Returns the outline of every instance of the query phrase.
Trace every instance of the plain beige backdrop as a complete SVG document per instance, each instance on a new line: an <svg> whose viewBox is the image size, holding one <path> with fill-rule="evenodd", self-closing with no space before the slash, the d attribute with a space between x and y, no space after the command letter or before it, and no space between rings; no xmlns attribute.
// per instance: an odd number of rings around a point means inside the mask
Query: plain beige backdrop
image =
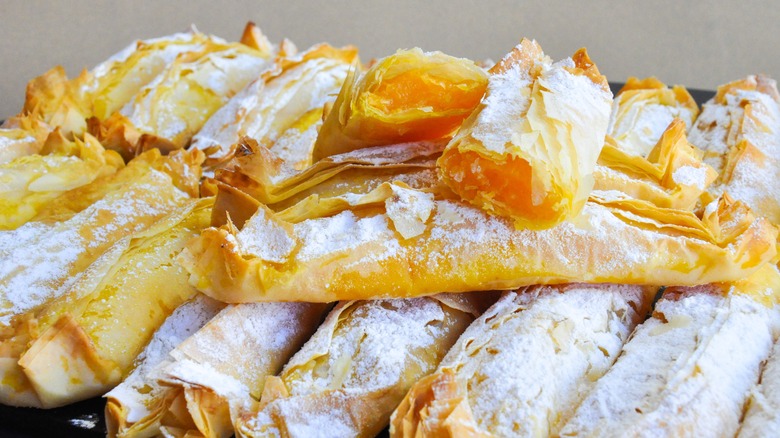
<svg viewBox="0 0 780 438"><path fill-rule="evenodd" d="M301 48L323 40L337 45L357 44L364 60L387 55L399 48L416 46L474 59L499 58L524 36L537 39L548 54L557 59L568 55L583 45L610 81L624 81L629 75L644 76L655 75L667 82L708 89L750 73L764 73L780 78L780 9L776 0L706 1L638 0L612 1L471 0L319 1L163 1L141 0L121 2L90 0L49 1L0 0L0 57L2 64L0 87L0 119L16 114L22 105L26 81L57 64L64 65L71 76L94 65L137 38L147 38L174 33L194 23L202 31L237 40L247 19L255 21L274 42L287 36Z"/></svg>

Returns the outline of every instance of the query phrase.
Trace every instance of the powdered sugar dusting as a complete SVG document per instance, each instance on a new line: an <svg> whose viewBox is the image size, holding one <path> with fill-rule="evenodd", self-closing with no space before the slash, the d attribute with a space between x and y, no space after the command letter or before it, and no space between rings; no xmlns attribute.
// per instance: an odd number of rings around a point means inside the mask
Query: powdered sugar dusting
<svg viewBox="0 0 780 438"><path fill-rule="evenodd" d="M288 234L288 231L276 223L268 216L269 212L263 208L259 208L255 214L248 220L245 223L241 231L236 235L236 239L242 252L246 256L252 256L259 257L264 260L279 263L283 263L294 248L296 244L295 239Z"/></svg>
<svg viewBox="0 0 780 438"><path fill-rule="evenodd" d="M149 414L150 403L165 390L153 379L149 377L150 372L165 361L168 356L169 352L194 333L219 312L223 305L203 295L198 295L193 299L179 306L165 321L155 333L149 343L140 355L135 359L135 368L122 384L107 393L105 397L112 398L128 408L128 414L126 420L131 423L139 421Z"/></svg>
<svg viewBox="0 0 780 438"><path fill-rule="evenodd" d="M639 313L646 307L642 287L613 285L575 285L554 287L534 287L520 294L508 293L468 328L442 362L439 368L452 370L467 399L477 425L484 431L499 436L528 435L555 436L564 422L595 381L608 370L620 352L623 344L635 326L645 316Z"/></svg>
<svg viewBox="0 0 780 438"><path fill-rule="evenodd" d="M704 105L702 112L690 136L690 141L706 151L705 161L721 173L721 177L712 189L715 194L726 192L736 199L744 202L758 213L776 223L780 222L780 160L780 106L771 95L756 91L734 88L724 94L723 103L712 100ZM748 77L746 81L755 81L756 77ZM738 154L738 147L746 147ZM750 143L746 145L741 140L745 140ZM730 168L730 173L723 172Z"/></svg>
<svg viewBox="0 0 780 438"><path fill-rule="evenodd" d="M693 186L700 190L704 190L707 182L707 167L682 166L673 172L672 178L675 183L681 185Z"/></svg>
<svg viewBox="0 0 780 438"><path fill-rule="evenodd" d="M110 194L90 206L67 221L52 225L29 223L11 232L0 232L0 249L4 262L0 264L0 296L2 300L0 311L0 324L7 324L13 316L31 309L38 305L67 291L70 286L76 282L79 274L115 242L125 236L141 231L166 214L170 213L187 195L172 186L170 176L153 169L148 175L146 180Z"/></svg>
<svg viewBox="0 0 780 438"><path fill-rule="evenodd" d="M434 197L433 194L405 188L392 183L393 196L387 199L385 203L387 216L393 223L397 232L398 231L405 240L419 235L425 231L427 222L435 206L433 201Z"/></svg>
<svg viewBox="0 0 780 438"><path fill-rule="evenodd" d="M237 304L227 307L201 330L171 353L177 364L165 370L164 379L172 383L206 387L236 403L242 403L250 400L250 391L256 391L267 375L276 373L301 337L307 336L312 329L303 323L317 305L305 303L269 303Z"/></svg>
<svg viewBox="0 0 780 438"><path fill-rule="evenodd" d="M359 218L350 211L345 211L331 218L314 219L295 224L295 233L302 245L296 256L297 261L304 262L321 257L347 251L368 243L395 244L391 246L385 246L386 250L383 255L375 256L375 260L391 257L395 252L397 241L395 234L389 227L388 218L382 214L366 218Z"/></svg>
<svg viewBox="0 0 780 438"><path fill-rule="evenodd" d="M528 72L522 71L518 65L514 65L504 72L490 76L486 94L480 106L481 110L471 135L483 145L488 150L500 153L504 152L508 143L512 142L512 133L522 131L519 127L530 104L530 95L532 79Z"/></svg>
<svg viewBox="0 0 780 438"><path fill-rule="evenodd" d="M661 98L661 93L672 93L667 89L655 89L651 90L631 90L620 95L615 99L608 132L623 150L638 156L646 157L660 139L663 133L675 117L682 119L689 130L693 123L693 111L688 107L681 105L675 100L673 105L664 104Z"/></svg>
<svg viewBox="0 0 780 438"><path fill-rule="evenodd" d="M401 380L408 369L427 369L430 365L416 355L416 351L433 347L447 328L434 323L444 321L445 315L438 300L429 298L365 301L340 305L329 315L328 319L307 344L290 361L282 375L292 396L303 395L326 390L335 387L347 390L352 389L369 392L393 386ZM299 366L315 360L318 364L310 369ZM337 322L332 321L348 309L350 313ZM351 366L346 369L342 365L348 360ZM295 374L293 378L285 379L291 372ZM324 346L326 352L324 356L320 353Z"/></svg>
<svg viewBox="0 0 780 438"><path fill-rule="evenodd" d="M722 296L717 289L712 293L708 285L684 293L680 299L663 299L657 303L654 317L638 327L618 361L603 378L596 382L595 388L579 407L574 417L562 431L561 436L606 435L610 436L636 435L667 436L684 430L693 436L733 436L737 429L748 390L756 382L761 361L767 356L771 347L773 334L777 330L778 314L748 296L733 294Z"/></svg>

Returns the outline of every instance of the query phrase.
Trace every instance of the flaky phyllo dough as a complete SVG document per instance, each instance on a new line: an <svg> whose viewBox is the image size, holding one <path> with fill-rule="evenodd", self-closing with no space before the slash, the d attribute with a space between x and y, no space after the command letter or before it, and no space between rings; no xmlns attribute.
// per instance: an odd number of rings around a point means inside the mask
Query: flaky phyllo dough
<svg viewBox="0 0 780 438"><path fill-rule="evenodd" d="M0 275L0 399L5 404L45 407L59 406L99 394L119 382L156 328L174 308L197 292L188 285L186 273L171 260L187 241L209 223L212 199L193 200L187 191L200 177L199 160L191 161L182 153L162 158L158 151L150 151L115 174L64 194L46 208L44 219L27 223L14 230L0 233L0 255L13 263L4 263Z"/></svg>
<svg viewBox="0 0 780 438"><path fill-rule="evenodd" d="M100 120L105 119L126 104L142 88L154 79L181 54L203 50L206 43L225 43L219 38L205 35L194 29L190 31L143 41L137 41L125 48L91 70L82 72L78 77L68 80L63 67L56 67L29 82L27 87L25 103L21 114L34 116L39 121L51 127L58 127L66 136L82 134L86 128L86 119L93 116Z"/></svg>
<svg viewBox="0 0 780 438"><path fill-rule="evenodd" d="M418 142L377 147L349 152L321 159L301 172L290 172L290 167L266 148L251 139L244 139L240 145L240 155L216 172L215 187L217 199L213 217L213 226L225 225L229 216L233 223L240 228L258 209L261 203L276 211L290 210L288 216L312 216L323 215L322 211L353 202L385 183L401 181L411 187L429 190L444 189L442 185L437 183L435 161L446 144L446 140Z"/></svg>
<svg viewBox="0 0 780 438"><path fill-rule="evenodd" d="M260 77L249 84L209 118L201 130L193 137L191 147L202 149L207 155L206 165L213 167L231 158L235 152L241 139L248 136L269 149L295 169L307 168L311 163L311 153L318 130L321 125L326 104L332 104L350 70L357 61L357 49L350 47L338 49L325 44L318 45L300 54L284 52L292 48L287 45L282 46L273 67L266 70Z"/></svg>
<svg viewBox="0 0 780 438"><path fill-rule="evenodd" d="M114 174L125 165L118 153L105 150L95 138L86 133L83 140L68 141L58 129L48 136L41 149L35 154L22 156L0 166L0 230L14 229L33 218L50 202L66 192L91 183L96 180Z"/></svg>
<svg viewBox="0 0 780 438"><path fill-rule="evenodd" d="M277 213L262 204L240 231L230 224L205 230L198 239L191 242L180 257L195 287L216 298L232 302L274 300L331 301L341 299L420 296L446 291L465 291L510 288L539 283L561 283L573 281L692 285L743 278L775 255L776 230L766 219L756 217L745 205L724 197L708 205L701 216L682 210L660 208L647 201L633 199L613 191L595 192L579 216L550 229L539 231L515 228L513 221L498 217L447 196L447 191L412 189L401 183L385 183L367 194L322 198L308 205L305 214L295 216L296 205Z"/></svg>
<svg viewBox="0 0 780 438"><path fill-rule="evenodd" d="M511 218L518 228L544 229L576 216L582 209L593 186L593 170L604 142L612 101L607 82L583 49L563 61L552 63L535 41L524 40L490 70L490 77L486 96L448 145L438 163L442 179L465 200L493 214Z"/></svg>
<svg viewBox="0 0 780 438"><path fill-rule="evenodd" d="M608 133L614 141L616 147L631 155L644 157L648 155L660 138L667 126L676 118L683 122L686 130L690 129L699 113L698 106L688 91L682 86L674 86L670 88L656 78L646 78L641 80L631 76L615 98Z"/></svg>
<svg viewBox="0 0 780 438"><path fill-rule="evenodd" d="M258 49L242 43L229 43L219 40L207 39L193 50L180 54L146 85L137 90L124 105L104 120L95 117L89 118L88 129L108 147L118 151L128 160L139 153L152 148L168 151L182 148L188 145L193 135L198 132L210 116L250 82L258 77L271 63L270 58L272 54L269 48Z"/></svg>
<svg viewBox="0 0 780 438"><path fill-rule="evenodd" d="M373 437L384 428L392 411L414 381L433 370L449 348L491 299L492 295L474 294L455 295L443 294L425 298L345 302L339 303L312 337L288 363L278 377L268 377L258 408L239 416L236 432L242 437L308 436L319 427L328 428L330 436Z"/></svg>
<svg viewBox="0 0 780 438"><path fill-rule="evenodd" d="M214 316L215 301L201 295L198 299L177 310L160 329L137 362L135 370L125 382L107 394L107 420L111 436L149 436L163 433L167 436L192 436L219 437L233 435L233 417L249 411L262 393L266 377L276 375L287 361L315 331L329 306L321 304L297 303L258 303L229 306ZM182 328L189 332L185 337Z"/></svg>
<svg viewBox="0 0 780 438"><path fill-rule="evenodd" d="M675 117L662 133L656 145L651 149L646 158L626 151L608 135L594 171L594 190L607 191L617 191L636 199L648 201L659 207L690 211L696 207L701 197L717 177L717 172L703 160L704 153L689 142L685 134L685 121Z"/></svg>
<svg viewBox="0 0 780 438"><path fill-rule="evenodd" d="M725 192L747 204L759 214L764 216L776 224L780 223L780 158L780 98L775 81L765 76L749 76L744 79L720 86L714 99L703 106L702 113L691 130L690 141L705 152L705 161L720 173L712 192L716 194Z"/></svg>
<svg viewBox="0 0 780 438"><path fill-rule="evenodd" d="M439 52L424 53L420 48L400 50L394 54L378 61L362 75L357 71L351 72L339 94L320 131L313 152L314 161L333 155L367 147L425 140L434 140L451 135L471 112L483 96L487 82L485 72L470 60L451 57Z"/></svg>
<svg viewBox="0 0 780 438"><path fill-rule="evenodd" d="M434 373L419 380L411 389L394 413L391 423L391 436L398 437L517 436L556 436L560 428L596 380L606 372L620 353L623 344L635 327L646 316L656 289L639 286L570 284L558 286L534 286L507 294L473 323L458 340Z"/></svg>

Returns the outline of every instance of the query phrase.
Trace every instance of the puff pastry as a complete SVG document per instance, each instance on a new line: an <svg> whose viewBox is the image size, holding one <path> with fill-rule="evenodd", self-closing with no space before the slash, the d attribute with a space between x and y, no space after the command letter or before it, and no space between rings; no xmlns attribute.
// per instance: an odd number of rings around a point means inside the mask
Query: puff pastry
<svg viewBox="0 0 780 438"><path fill-rule="evenodd" d="M433 370L446 352L479 311L480 295L445 296L400 300L344 302L337 305L314 335L288 363L279 377L268 377L258 412L241 416L236 427L237 435L244 437L278 436L297 437L311 436L315 431L328 430L328 436L373 437L385 427L392 411L415 380Z"/></svg>
<svg viewBox="0 0 780 438"><path fill-rule="evenodd" d="M105 415L107 426L107 434L110 438L152 436L160 433L160 426L167 411L177 396L176 389L159 384L157 380L151 377L156 369L164 366L170 362L168 355L170 351L180 344L215 316L226 305L199 294L196 297L178 307L165 321L154 334L151 340L134 361L133 371L125 378L123 382L104 395L106 402Z"/></svg>
<svg viewBox="0 0 780 438"><path fill-rule="evenodd" d="M424 140L433 140L450 136L470 114L483 96L487 82L486 74L470 60L451 57L439 52L424 52L418 48L400 51L378 61L361 76L357 70L351 72L324 123L317 138L313 152L314 161L330 156L366 147Z"/></svg>
<svg viewBox="0 0 780 438"><path fill-rule="evenodd" d="M625 341L636 325L646 318L656 289L637 286L571 284L563 286L536 286L507 294L473 323L458 340L434 373L416 382L392 416L390 436L416 437L463 436L555 436L595 381L603 375L617 358Z"/></svg>
<svg viewBox="0 0 780 438"><path fill-rule="evenodd" d="M270 149L278 157L295 169L302 169L311 165L311 153L318 130L322 123L323 111L326 104L331 104L347 76L349 70L357 60L357 50L353 48L336 49L326 44L320 44L298 55L279 56L274 67L266 71L234 96L210 117L201 130L193 136L191 147L204 150L208 155L206 166L214 167L232 157L242 137L247 136Z"/></svg>
<svg viewBox="0 0 780 438"><path fill-rule="evenodd" d="M593 390L580 405L573 417L562 429L560 436L733 436L737 431L749 390L757 381L761 362L768 357L780 324L780 314L774 306L780 286L780 274L774 265L768 264L751 277L729 284L717 284L688 288L667 288L663 297L655 306L653 317L637 328L615 364L604 377L597 381Z"/></svg>
<svg viewBox="0 0 780 438"><path fill-rule="evenodd" d="M114 174L125 165L122 158L114 151L106 151L96 139L88 134L84 135L84 140L67 141L57 128L47 139L38 154L23 156L0 166L0 230L14 229L32 219L51 201L66 192L91 183L97 179Z"/></svg>
<svg viewBox="0 0 780 438"><path fill-rule="evenodd" d="M441 178L463 199L490 213L511 218L518 228L545 229L576 216L582 209L593 186L593 170L604 142L612 101L606 78L602 76L583 48L571 57L553 64L536 42L525 39L492 68L485 98L447 146L438 162Z"/></svg>
<svg viewBox="0 0 780 438"><path fill-rule="evenodd" d="M690 212L658 208L650 203L602 192L600 197L592 197L579 216L552 229L540 231L518 230L510 222L454 200L436 200L433 194L393 184L378 188L372 196L361 197L365 202L352 205L345 202L334 208L323 209L323 216L292 223L262 205L240 232L229 226L207 229L182 252L179 260L190 273L192 285L213 297L230 302L289 300L324 302L336 300L420 296L439 292L507 289L539 283L602 282L660 285L671 284L692 285L743 278L774 257L777 231L767 220L755 217L745 206L726 197L710 204L701 218Z"/></svg>
<svg viewBox="0 0 780 438"><path fill-rule="evenodd" d="M705 105L690 134L690 141L705 151L705 160L720 173L713 189L715 195L724 192L746 203L759 214L766 217L776 224L780 224L780 148L780 98L775 81L764 76L749 76L744 79L720 86L715 97Z"/></svg>
<svg viewBox="0 0 780 438"><path fill-rule="evenodd" d="M675 119L680 119L683 123L686 131L691 128L699 113L698 106L686 88L681 86L669 87L654 77L640 79L631 76L615 97L608 132L617 147L628 154L643 157L647 156L659 140L669 124Z"/></svg>

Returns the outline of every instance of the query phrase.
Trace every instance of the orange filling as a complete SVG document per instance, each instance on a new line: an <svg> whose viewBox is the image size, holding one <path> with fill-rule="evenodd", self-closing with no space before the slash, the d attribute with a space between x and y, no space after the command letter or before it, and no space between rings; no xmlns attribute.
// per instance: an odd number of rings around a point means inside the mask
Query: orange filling
<svg viewBox="0 0 780 438"><path fill-rule="evenodd" d="M465 79L454 83L446 78L433 76L429 74L422 74L417 70L403 73L390 78L386 78L365 96L367 105L382 114L375 119L376 125L365 131L366 136L379 140L400 141L412 141L441 138L453 132L473 110L482 98L487 82L474 79ZM422 110L426 113L406 114L416 110Z"/></svg>
<svg viewBox="0 0 780 438"><path fill-rule="evenodd" d="M541 203L534 205L532 197L532 168L528 162L522 158L510 156L503 162L496 162L486 158L473 151L459 152L453 148L444 152L439 162L440 167L449 186L465 200L495 214L512 218L520 226L539 229L548 227L558 223L563 212L560 207L562 197L556 193L547 193Z"/></svg>

